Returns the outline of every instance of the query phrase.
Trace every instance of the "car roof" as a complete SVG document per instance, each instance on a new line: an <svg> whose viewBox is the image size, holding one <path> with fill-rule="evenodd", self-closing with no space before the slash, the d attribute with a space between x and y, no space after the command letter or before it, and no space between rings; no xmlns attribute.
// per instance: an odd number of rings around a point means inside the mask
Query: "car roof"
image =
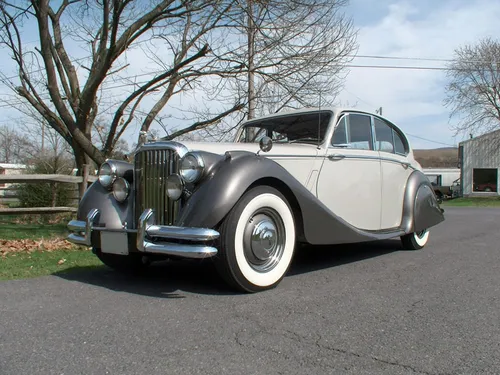
<svg viewBox="0 0 500 375"><path fill-rule="evenodd" d="M362 110L351 107L307 107L299 109L289 109L274 113L245 120L242 124L242 126L252 122L278 117L289 115L299 114L303 113L326 112L338 113L347 111L376 116L377 117L383 119L389 123L399 128L396 124L382 116L375 113Z"/></svg>

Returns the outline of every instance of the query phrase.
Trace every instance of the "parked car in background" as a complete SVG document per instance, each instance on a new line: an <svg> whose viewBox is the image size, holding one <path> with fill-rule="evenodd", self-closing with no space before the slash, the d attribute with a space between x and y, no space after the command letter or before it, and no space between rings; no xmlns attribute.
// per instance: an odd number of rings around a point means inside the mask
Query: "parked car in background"
<svg viewBox="0 0 500 375"><path fill-rule="evenodd" d="M483 192L497 192L497 184L495 183L490 183L492 182L488 183L476 183L473 185L474 191Z"/></svg>
<svg viewBox="0 0 500 375"><path fill-rule="evenodd" d="M445 219L431 184L414 158L408 139L397 126L381 116L356 110L332 108L292 111L249 120L240 127L232 143L213 143L177 142L160 140L139 145L132 163L109 159L100 168L98 181L91 185L80 203L76 219L68 224L70 241L91 247L102 262L117 270L127 271L142 269L154 260L192 258L211 258L224 279L237 290L255 292L275 287L286 274L298 243L315 244L340 244L396 238L400 238L403 249L414 250L423 248L427 244L431 228Z"/></svg>
<svg viewBox="0 0 500 375"><path fill-rule="evenodd" d="M430 181L439 202L441 202L445 199L453 198L453 194L452 187L453 183L459 179L461 173L460 169L456 168L424 168L423 171L424 173Z"/></svg>

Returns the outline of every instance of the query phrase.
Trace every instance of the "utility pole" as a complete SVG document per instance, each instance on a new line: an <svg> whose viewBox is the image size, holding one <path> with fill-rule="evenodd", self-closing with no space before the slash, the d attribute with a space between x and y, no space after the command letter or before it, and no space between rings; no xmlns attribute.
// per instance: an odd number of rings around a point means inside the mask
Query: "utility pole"
<svg viewBox="0 0 500 375"><path fill-rule="evenodd" d="M253 17L253 8L252 4L253 0L247 0L248 27L247 35L248 37L248 119L251 119L255 117L255 103L254 68L254 47L255 27Z"/></svg>
<svg viewBox="0 0 500 375"><path fill-rule="evenodd" d="M382 115L382 107L378 107L380 108L376 110L376 113L380 115L381 117Z"/></svg>

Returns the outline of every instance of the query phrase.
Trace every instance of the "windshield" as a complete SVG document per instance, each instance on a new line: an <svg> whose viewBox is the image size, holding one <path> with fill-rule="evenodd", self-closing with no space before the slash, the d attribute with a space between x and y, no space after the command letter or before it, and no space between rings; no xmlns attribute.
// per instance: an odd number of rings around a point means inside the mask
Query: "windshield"
<svg viewBox="0 0 500 375"><path fill-rule="evenodd" d="M278 143L305 143L318 144L322 143L330 120L333 114L327 110L320 112L313 112L298 114L279 116L260 120L256 120L244 125L243 130L237 142L249 143L258 142L266 135L272 138L273 142Z"/></svg>

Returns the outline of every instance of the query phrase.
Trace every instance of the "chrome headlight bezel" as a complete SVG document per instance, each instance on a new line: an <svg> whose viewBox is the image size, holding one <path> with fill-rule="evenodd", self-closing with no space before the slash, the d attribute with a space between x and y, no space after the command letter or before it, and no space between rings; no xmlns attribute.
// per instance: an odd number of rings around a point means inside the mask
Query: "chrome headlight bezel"
<svg viewBox="0 0 500 375"><path fill-rule="evenodd" d="M128 197L130 192L130 185L126 179L122 177L117 177L113 183L112 190L113 195L116 200L121 203L125 201Z"/></svg>
<svg viewBox="0 0 500 375"><path fill-rule="evenodd" d="M98 174L98 179L101 185L105 188L109 190L111 190L115 181L117 178L117 167L112 162L108 161L106 161L100 166Z"/></svg>
<svg viewBox="0 0 500 375"><path fill-rule="evenodd" d="M179 174L183 181L188 184L192 184L198 182L201 178L205 170L205 164L203 159L201 155L193 152L189 152L181 158L179 165Z"/></svg>

